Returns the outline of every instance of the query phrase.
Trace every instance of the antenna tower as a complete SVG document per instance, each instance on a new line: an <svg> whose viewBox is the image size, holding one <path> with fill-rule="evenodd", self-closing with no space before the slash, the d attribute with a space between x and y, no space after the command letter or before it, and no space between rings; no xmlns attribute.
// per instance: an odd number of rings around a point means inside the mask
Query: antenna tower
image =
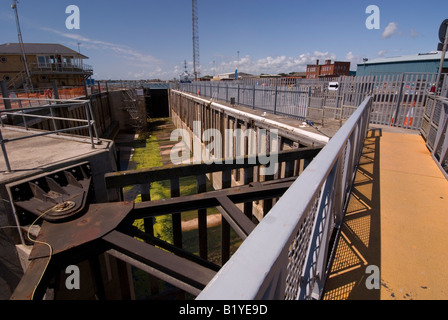
<svg viewBox="0 0 448 320"><path fill-rule="evenodd" d="M192 36L193 42L193 67L194 79L197 81L200 75L199 54L199 43L198 22L198 15L197 0L192 0L192 22L193 38Z"/></svg>

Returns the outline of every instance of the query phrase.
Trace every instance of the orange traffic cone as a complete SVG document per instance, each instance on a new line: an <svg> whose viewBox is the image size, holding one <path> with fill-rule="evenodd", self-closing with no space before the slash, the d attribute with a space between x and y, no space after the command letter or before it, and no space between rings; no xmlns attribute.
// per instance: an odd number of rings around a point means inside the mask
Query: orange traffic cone
<svg viewBox="0 0 448 320"><path fill-rule="evenodd" d="M415 102L414 100L412 107L409 109L405 119L404 124L406 126L411 126L412 124L414 112Z"/></svg>

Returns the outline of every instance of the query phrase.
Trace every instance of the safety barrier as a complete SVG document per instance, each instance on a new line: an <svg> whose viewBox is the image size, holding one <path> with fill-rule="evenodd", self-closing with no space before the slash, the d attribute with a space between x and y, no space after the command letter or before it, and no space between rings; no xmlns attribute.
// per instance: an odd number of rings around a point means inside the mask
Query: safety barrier
<svg viewBox="0 0 448 320"><path fill-rule="evenodd" d="M56 93L53 87L49 88L36 89L36 90L24 92L25 91L17 91L9 92L10 103L11 109L14 109L28 107L33 107L48 104L51 99L56 98L56 94L59 99L71 99L83 97L86 97L86 91L84 86L80 87L76 87L58 88ZM0 109L6 109L4 103L2 99L0 99Z"/></svg>
<svg viewBox="0 0 448 320"><path fill-rule="evenodd" d="M422 124L423 115L426 105L427 97L434 90L437 74L433 73L412 73L390 74L385 73L366 76L342 76L337 78L315 79L290 79L286 78L268 79L249 79L234 81L200 81L189 83L179 83L180 90L219 100L269 112L305 120L320 121L323 127L326 119L333 119L344 120L349 117L354 107L358 106L366 96L372 96L372 104L371 123L415 130L419 130ZM448 77L443 77L442 92L448 91ZM317 118L316 113L320 114Z"/></svg>
<svg viewBox="0 0 448 320"><path fill-rule="evenodd" d="M427 107L424 114L423 123L420 131L423 137L426 141L426 144L438 165L442 170L448 179L448 138L447 134L448 128L448 98L432 95L428 97Z"/></svg>
<svg viewBox="0 0 448 320"><path fill-rule="evenodd" d="M52 99L49 104L32 107L0 110L0 121L2 127L0 131L0 144L8 173L11 172L11 166L8 157L5 144L9 142L46 135L68 132L84 129L88 129L92 148L95 148L94 133L96 137L96 143L100 143L93 111L92 112L91 100L74 100ZM15 117L20 117L23 121L19 124L23 126L25 131L31 133L28 135L5 139L2 134L3 130L9 128L4 126L4 120L13 122ZM79 119L57 116L57 110L62 109L67 109L75 107L81 107L84 106L86 119ZM28 127L34 123L26 119L33 118L39 120L50 120L52 126L47 131L39 132L28 131ZM18 101L21 106L22 101L37 104L48 102L48 99L41 99L23 98L17 99L7 98L3 98L6 104L12 100ZM85 123L84 125L74 126L73 123Z"/></svg>
<svg viewBox="0 0 448 320"><path fill-rule="evenodd" d="M210 282L197 298L198 300L271 299L320 299L328 271L329 254L332 250L333 236L338 233L338 228L342 222L367 132L373 98L367 97L342 127L285 193L243 243L237 251Z"/></svg>

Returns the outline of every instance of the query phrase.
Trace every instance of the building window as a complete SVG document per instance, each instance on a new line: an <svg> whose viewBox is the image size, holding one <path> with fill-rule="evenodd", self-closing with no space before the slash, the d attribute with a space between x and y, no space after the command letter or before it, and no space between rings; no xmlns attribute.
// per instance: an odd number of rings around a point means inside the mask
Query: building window
<svg viewBox="0 0 448 320"><path fill-rule="evenodd" d="M62 59L63 64L66 65L71 65L72 63L72 61L74 58L70 56L63 56Z"/></svg>
<svg viewBox="0 0 448 320"><path fill-rule="evenodd" d="M9 81L10 80L10 76L6 75L2 78L6 81Z"/></svg>
<svg viewBox="0 0 448 320"><path fill-rule="evenodd" d="M7 58L5 57L0 57L0 61L3 63L6 63L7 62Z"/></svg>
<svg viewBox="0 0 448 320"><path fill-rule="evenodd" d="M49 68L50 66L51 61L50 56L37 56L38 64L39 67L42 68Z"/></svg>

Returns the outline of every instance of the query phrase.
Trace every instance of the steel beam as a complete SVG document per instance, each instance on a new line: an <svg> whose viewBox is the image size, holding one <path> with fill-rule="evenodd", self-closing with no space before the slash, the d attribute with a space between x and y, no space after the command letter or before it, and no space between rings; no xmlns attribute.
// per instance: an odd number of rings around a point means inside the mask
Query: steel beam
<svg viewBox="0 0 448 320"><path fill-rule="evenodd" d="M217 273L213 270L206 268L188 260L162 250L117 231L113 231L101 238L111 245L114 250L120 253L118 256L114 251L107 251L120 259L137 266L150 273L157 276L166 281L176 285L182 284L183 288L192 293L197 294L198 290L202 290Z"/></svg>
<svg viewBox="0 0 448 320"><path fill-rule="evenodd" d="M226 196L221 196L217 198L220 205L218 209L227 221L241 238L245 240L250 233L252 232L256 225Z"/></svg>
<svg viewBox="0 0 448 320"><path fill-rule="evenodd" d="M256 186L249 186L237 187L188 196L184 196L175 198L158 200L149 202L135 203L132 214L132 218L136 219L167 214L179 211L180 206L184 211L214 207L222 205L217 198L222 197L228 197L234 203L239 203L270 198L280 197L289 187L294 182L295 178L279 179L272 183L261 183Z"/></svg>
<svg viewBox="0 0 448 320"><path fill-rule="evenodd" d="M147 183L174 178L198 175L229 170L254 167L262 165L258 160L258 156L246 156L233 159L221 159L221 163L204 164L206 163L187 165L175 165L167 166L161 169L160 168L122 171L120 172L106 173L105 177L107 188L116 188L131 185ZM281 162L312 158L314 158L322 148L301 148L297 150L280 151L277 155L279 164Z"/></svg>

